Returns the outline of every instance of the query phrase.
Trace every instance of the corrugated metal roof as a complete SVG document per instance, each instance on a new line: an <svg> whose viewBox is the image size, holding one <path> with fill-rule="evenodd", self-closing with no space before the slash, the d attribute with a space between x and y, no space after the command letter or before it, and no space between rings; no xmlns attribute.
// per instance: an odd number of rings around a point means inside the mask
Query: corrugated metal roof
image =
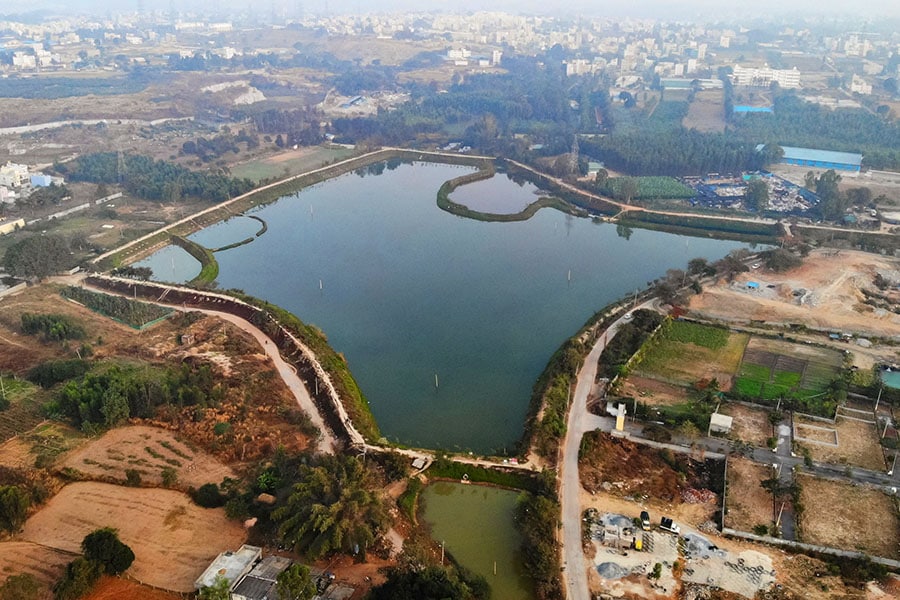
<svg viewBox="0 0 900 600"><path fill-rule="evenodd" d="M241 596L248 600L277 600L277 590L273 589L276 585L274 581L257 578L251 575L247 575L233 591L234 595Z"/></svg>
<svg viewBox="0 0 900 600"><path fill-rule="evenodd" d="M782 146L784 153L784 159L821 162L825 163L848 164L856 166L860 166L862 158L861 154L855 153L839 152L824 150Z"/></svg>

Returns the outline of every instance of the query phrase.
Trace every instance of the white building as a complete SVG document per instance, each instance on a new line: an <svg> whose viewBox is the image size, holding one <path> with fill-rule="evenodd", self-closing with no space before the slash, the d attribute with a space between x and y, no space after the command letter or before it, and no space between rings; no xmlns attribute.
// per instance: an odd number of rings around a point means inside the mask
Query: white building
<svg viewBox="0 0 900 600"><path fill-rule="evenodd" d="M37 57L31 54L27 54L22 52L14 52L12 60L13 66L20 69L26 69L35 68L37 65Z"/></svg>
<svg viewBox="0 0 900 600"><path fill-rule="evenodd" d="M761 68L753 67L742 67L735 64L731 78L734 85L757 87L768 87L774 82L778 83L781 87L790 89L800 87L800 71L795 67L789 70L783 70L773 69L766 65Z"/></svg>
<svg viewBox="0 0 900 600"><path fill-rule="evenodd" d="M9 162L4 166L0 167L0 186L4 186L8 188L16 188L20 187L29 180L28 166Z"/></svg>
<svg viewBox="0 0 900 600"><path fill-rule="evenodd" d="M851 81L849 89L850 93L858 93L864 95L870 95L872 92L872 85L868 83L863 79L855 74L854 74Z"/></svg>

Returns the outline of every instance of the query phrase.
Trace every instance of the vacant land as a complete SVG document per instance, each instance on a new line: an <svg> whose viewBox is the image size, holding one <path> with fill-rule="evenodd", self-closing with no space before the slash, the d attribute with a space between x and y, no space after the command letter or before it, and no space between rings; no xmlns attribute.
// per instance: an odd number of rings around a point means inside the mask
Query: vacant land
<svg viewBox="0 0 900 600"><path fill-rule="evenodd" d="M802 522L803 541L827 546L861 551L872 555L895 559L900 557L900 521L896 500L875 489L845 483L819 479L804 475L797 478L802 488L802 501L806 509Z"/></svg>
<svg viewBox="0 0 900 600"><path fill-rule="evenodd" d="M103 576L95 587L88 595L84 596L82 600L118 600L122 599L135 600L182 600L183 594L171 593L141 585L131 580L118 577Z"/></svg>
<svg viewBox="0 0 900 600"><path fill-rule="evenodd" d="M355 152L351 149L337 146L335 147L306 147L295 150L285 151L273 156L236 165L231 168L231 175L240 178L248 178L256 182L265 179L278 179L301 173L349 157Z"/></svg>
<svg viewBox="0 0 900 600"><path fill-rule="evenodd" d="M755 526L762 525L769 527L773 524L773 509L772 496L760 486L760 482L772 476L772 469L767 465L760 464L745 458L733 458L728 460L727 481L727 498L725 522L726 527L752 533Z"/></svg>
<svg viewBox="0 0 900 600"><path fill-rule="evenodd" d="M690 103L688 111L682 122L683 126L688 129L694 129L706 133L724 133L725 125L724 100L724 90L704 90L696 93L694 101Z"/></svg>
<svg viewBox="0 0 900 600"><path fill-rule="evenodd" d="M814 428L833 428L826 423L795 418L795 435L811 438L825 443L815 443L798 440L804 447L809 449L811 457L816 461L860 467L873 470L885 470L883 454L878 439L878 434L874 424L838 417L834 426L837 442L837 446L831 445L835 438L833 434L823 431L819 431Z"/></svg>
<svg viewBox="0 0 900 600"><path fill-rule="evenodd" d="M768 438L773 434L772 426L768 419L770 411L760 408L755 408L735 403L722 403L719 412L733 418L731 437L758 447L765 447Z"/></svg>
<svg viewBox="0 0 900 600"><path fill-rule="evenodd" d="M0 585L11 575L27 573L33 575L43 588L48 597L53 584L60 578L65 569L65 565L73 559L76 555L28 542L16 541L0 542Z"/></svg>
<svg viewBox="0 0 900 600"><path fill-rule="evenodd" d="M634 371L640 375L651 378L655 377L669 382L689 385L704 379L717 379L720 385L720 389L727 390L732 377L737 370L749 336L741 333L732 333L725 329L689 322L675 321L654 347L650 349Z"/></svg>
<svg viewBox="0 0 900 600"><path fill-rule="evenodd" d="M640 401L653 406L672 406L684 404L689 401L688 389L683 386L678 386L647 377L631 375L624 382L621 392L622 396L636 398Z"/></svg>
<svg viewBox="0 0 900 600"><path fill-rule="evenodd" d="M74 469L92 478L106 480L125 481L125 469L136 469L141 475L143 483L160 486L163 481L163 469L171 469L176 475L176 487L181 488L193 487L198 488L207 482L219 483L226 477L234 478L235 474L230 468L204 452L195 449L177 438L174 433L160 428L144 426L128 426L112 430L68 455L61 466Z"/></svg>
<svg viewBox="0 0 900 600"><path fill-rule="evenodd" d="M217 554L223 551L237 548L245 539L246 534L241 525L227 519L222 509L204 509L195 505L185 494L171 490L130 488L102 483L82 482L68 485L26 523L21 539L69 552L78 552L84 536L97 528L109 526L117 528L121 539L135 551L136 559L128 573L139 580L164 589L186 592L192 591L194 580Z"/></svg>
<svg viewBox="0 0 900 600"><path fill-rule="evenodd" d="M803 323L816 328L882 336L900 335L900 316L886 311L879 311L863 303L861 288L871 289L874 276L879 273L891 280L900 280L900 261L894 258L856 251L842 250L837 254L832 250L820 250L811 253L801 266L783 273L776 273L761 269L737 276L735 286L725 281L705 287L703 294L692 296L689 306L692 313L729 321L746 322L756 320L778 323ZM759 282L765 294L746 291L746 283L750 280ZM811 293L803 305L798 304L793 292L802 289Z"/></svg>

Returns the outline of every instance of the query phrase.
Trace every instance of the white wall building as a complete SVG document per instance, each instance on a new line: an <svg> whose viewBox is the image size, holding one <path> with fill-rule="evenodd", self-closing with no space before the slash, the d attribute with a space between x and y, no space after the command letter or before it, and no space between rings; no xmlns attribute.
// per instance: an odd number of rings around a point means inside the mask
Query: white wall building
<svg viewBox="0 0 900 600"><path fill-rule="evenodd" d="M4 186L8 188L16 188L20 187L29 180L28 166L9 162L0 168L0 186Z"/></svg>
<svg viewBox="0 0 900 600"><path fill-rule="evenodd" d="M848 90L852 93L858 93L864 95L870 95L872 92L872 85L868 83L863 79L855 74L854 73Z"/></svg>
<svg viewBox="0 0 900 600"><path fill-rule="evenodd" d="M800 71L795 68L788 70L783 70L773 69L766 65L761 68L751 67L742 67L735 64L731 78L734 85L757 87L768 87L771 83L775 82L784 88L800 88Z"/></svg>

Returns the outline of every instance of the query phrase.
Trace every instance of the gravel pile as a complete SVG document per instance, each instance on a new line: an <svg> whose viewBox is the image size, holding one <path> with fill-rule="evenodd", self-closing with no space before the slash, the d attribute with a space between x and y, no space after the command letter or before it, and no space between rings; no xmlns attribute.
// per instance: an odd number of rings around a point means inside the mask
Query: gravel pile
<svg viewBox="0 0 900 600"><path fill-rule="evenodd" d="M597 566L597 571L601 578L612 580L624 577L630 574L630 570L614 562L605 562Z"/></svg>

